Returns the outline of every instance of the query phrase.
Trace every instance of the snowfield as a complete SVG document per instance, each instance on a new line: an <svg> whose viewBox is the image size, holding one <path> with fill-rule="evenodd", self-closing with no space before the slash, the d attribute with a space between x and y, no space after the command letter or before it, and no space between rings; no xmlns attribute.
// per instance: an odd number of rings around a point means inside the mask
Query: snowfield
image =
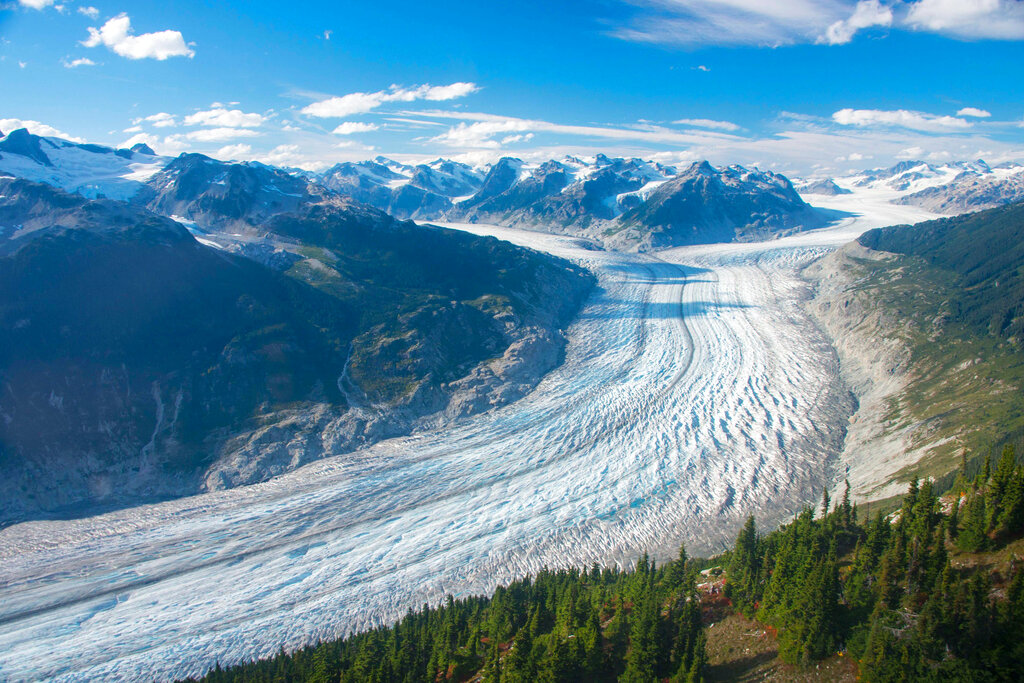
<svg viewBox="0 0 1024 683"><path fill-rule="evenodd" d="M393 620L424 602L492 590L495 585L547 567L630 561L646 548L662 559L674 556L680 541L693 553L710 553L727 547L745 516L753 511L763 525L782 521L831 482L854 401L840 381L836 356L826 337L800 307L809 289L796 273L804 264L872 227L931 217L914 207L893 206L882 198L855 195L823 198L813 203L862 213L829 228L769 243L717 245L675 249L652 256L593 251L577 239L485 226L457 226L570 258L594 270L601 287L571 329L566 361L524 399L449 428L384 442L362 451L330 458L262 484L70 521L23 523L0 531L0 681L51 678L67 681L164 679L199 674L213 666L261 656Z"/></svg>

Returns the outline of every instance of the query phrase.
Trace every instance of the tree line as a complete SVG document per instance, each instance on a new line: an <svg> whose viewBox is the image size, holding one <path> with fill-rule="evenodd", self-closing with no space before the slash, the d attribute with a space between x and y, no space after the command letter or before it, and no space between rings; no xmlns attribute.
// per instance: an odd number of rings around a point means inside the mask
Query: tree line
<svg viewBox="0 0 1024 683"><path fill-rule="evenodd" d="M826 492L818 518L810 507L803 510L793 522L761 538L751 517L728 555L726 593L738 610L778 629L780 658L794 665L807 665L842 651L857 659L862 681L1024 681L1024 572L1011 560L1011 576L1003 577L981 565L972 570L966 563L957 568L950 562L950 552L996 550L1020 535L1024 518L1024 468L1017 464L1013 447L1007 446L994 469L988 459L976 478L957 477L945 512L931 482L912 482L899 510L891 516L877 515L859 524L856 510L847 495L832 508Z"/></svg>

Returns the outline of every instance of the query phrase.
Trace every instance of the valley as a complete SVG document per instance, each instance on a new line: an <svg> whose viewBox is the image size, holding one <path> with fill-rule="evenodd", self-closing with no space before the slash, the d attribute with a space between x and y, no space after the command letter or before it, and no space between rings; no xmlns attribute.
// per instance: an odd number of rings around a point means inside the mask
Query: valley
<svg viewBox="0 0 1024 683"><path fill-rule="evenodd" d="M749 513L768 526L785 520L833 480L854 400L842 382L833 346L802 306L810 287L797 275L803 266L870 228L930 218L925 211L864 193L831 197L814 204L859 214L828 227L769 242L682 247L649 255L601 251L577 238L482 225L453 225L480 235L491 235L574 261L597 274L599 286L569 329L565 361L522 400L436 431L424 431L310 464L267 482L77 520L26 522L0 531L0 562L5 568L0 597L0 668L15 678L53 677L62 680L183 676L286 649L393 620L415 605L480 592L543 568L631 561L642 548L665 560L683 540L692 553L707 554L726 548Z"/></svg>

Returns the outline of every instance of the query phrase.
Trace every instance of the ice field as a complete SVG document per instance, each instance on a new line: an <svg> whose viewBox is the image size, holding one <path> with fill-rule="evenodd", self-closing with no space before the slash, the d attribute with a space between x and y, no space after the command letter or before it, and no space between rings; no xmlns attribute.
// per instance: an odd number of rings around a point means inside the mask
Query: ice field
<svg viewBox="0 0 1024 683"><path fill-rule="evenodd" d="M854 404L838 380L837 358L826 338L800 307L809 290L796 273L803 264L872 227L930 218L919 209L889 205L882 197L840 196L814 202L861 213L830 228L767 243L680 248L650 256L591 251L572 238L483 226L461 226L576 260L595 271L601 285L571 329L565 362L523 400L440 431L387 441L365 450L323 460L270 482L72 521L23 523L0 531L0 680L153 680L198 674L213 666L252 658L392 620L424 602L484 591L544 567L630 561L645 549L665 559L684 541L692 554L722 550L751 511L765 524L777 522L819 497Z"/></svg>

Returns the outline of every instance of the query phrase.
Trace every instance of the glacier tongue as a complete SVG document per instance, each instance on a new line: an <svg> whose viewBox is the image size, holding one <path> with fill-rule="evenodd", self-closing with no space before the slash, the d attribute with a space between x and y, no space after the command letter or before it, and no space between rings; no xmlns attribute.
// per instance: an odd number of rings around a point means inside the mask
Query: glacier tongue
<svg viewBox="0 0 1024 683"><path fill-rule="evenodd" d="M571 238L476 225L462 227L575 259L598 273L601 287L571 329L566 361L525 398L447 429L384 442L363 451L329 458L262 484L75 520L22 523L0 531L0 675L3 679L148 680L196 675L214 666L256 657L393 620L426 600L491 591L495 585L547 567L629 561L645 548L664 559L684 540L693 553L723 549L749 512L771 525L817 497L829 478L828 464L840 449L852 402L840 384L834 351L798 304L807 292L796 271L811 259L876 225L913 220L914 208L878 206L835 227L764 244L736 244L674 249L656 257L593 251ZM856 196L834 198L845 208L856 208Z"/></svg>

